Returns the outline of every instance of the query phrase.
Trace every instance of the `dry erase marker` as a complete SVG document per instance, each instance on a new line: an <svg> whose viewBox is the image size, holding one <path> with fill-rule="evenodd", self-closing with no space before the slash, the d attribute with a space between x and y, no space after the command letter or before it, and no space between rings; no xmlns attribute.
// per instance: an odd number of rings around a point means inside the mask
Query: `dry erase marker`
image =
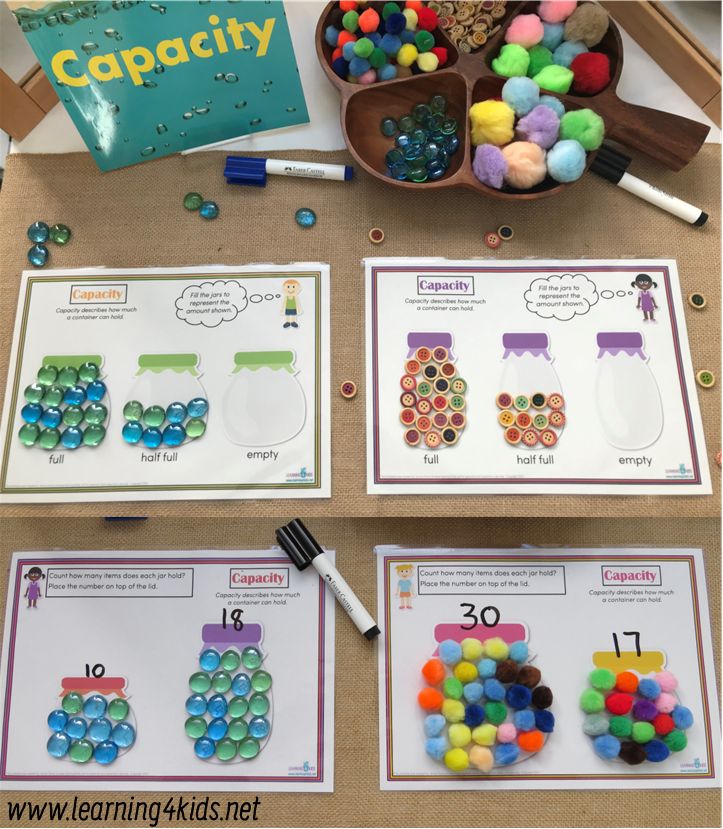
<svg viewBox="0 0 723 829"><path fill-rule="evenodd" d="M227 183L248 185L262 187L266 185L267 175L277 175L341 181L350 181L353 177L353 167L349 165L329 164L285 160L257 157L227 156L224 173Z"/></svg>
<svg viewBox="0 0 723 829"><path fill-rule="evenodd" d="M325 581L360 632L370 641L380 634L379 628L334 565L299 519L294 519L288 525L276 529L276 537L280 545L296 566L301 571L312 565Z"/></svg>

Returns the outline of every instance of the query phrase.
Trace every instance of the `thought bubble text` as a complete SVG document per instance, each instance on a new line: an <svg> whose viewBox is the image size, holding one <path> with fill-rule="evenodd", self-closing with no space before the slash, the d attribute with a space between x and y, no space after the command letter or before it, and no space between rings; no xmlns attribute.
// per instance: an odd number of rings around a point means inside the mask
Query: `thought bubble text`
<svg viewBox="0 0 723 829"><path fill-rule="evenodd" d="M528 311L546 319L554 318L566 322L577 315L585 315L599 300L596 285L584 274L572 274L568 273L535 279L527 290L524 295Z"/></svg>
<svg viewBox="0 0 723 829"><path fill-rule="evenodd" d="M177 318L184 321L193 326L201 325L208 328L218 327L223 322L230 322L249 305L246 289L235 280L224 281L220 280L212 282L208 281L197 285L190 285L185 288L182 294L175 302Z"/></svg>

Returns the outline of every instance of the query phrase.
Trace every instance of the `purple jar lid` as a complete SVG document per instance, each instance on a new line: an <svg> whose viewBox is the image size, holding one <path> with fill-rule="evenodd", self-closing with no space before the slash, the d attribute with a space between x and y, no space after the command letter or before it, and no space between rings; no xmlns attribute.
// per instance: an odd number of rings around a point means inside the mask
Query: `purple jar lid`
<svg viewBox="0 0 723 829"><path fill-rule="evenodd" d="M407 337L407 342L409 350L407 357L413 357L419 347L426 347L432 350L436 347L442 346L448 350L450 360L455 358L452 352L452 345L453 341L452 334L448 332L410 332Z"/></svg>
<svg viewBox="0 0 723 829"><path fill-rule="evenodd" d="M614 356L622 352L630 356L638 356L645 361L647 358L642 348L643 344L643 338L641 332L599 332L597 335L597 343L599 348L598 359L605 354L609 354Z"/></svg>
<svg viewBox="0 0 723 829"><path fill-rule="evenodd" d="M257 645L261 643L263 634L261 625L257 623L245 623L241 631L236 631L230 623L225 629L221 624L213 624L209 623L202 626L202 640L205 647L216 647L221 650L230 645L235 645L239 647L249 645Z"/></svg>
<svg viewBox="0 0 723 829"><path fill-rule="evenodd" d="M549 346L549 338L547 334L543 332L529 332L525 333L507 333L503 334L502 340L505 350L502 358L505 359L511 354L521 356L527 352L536 357L542 355L549 361L551 358L548 350Z"/></svg>

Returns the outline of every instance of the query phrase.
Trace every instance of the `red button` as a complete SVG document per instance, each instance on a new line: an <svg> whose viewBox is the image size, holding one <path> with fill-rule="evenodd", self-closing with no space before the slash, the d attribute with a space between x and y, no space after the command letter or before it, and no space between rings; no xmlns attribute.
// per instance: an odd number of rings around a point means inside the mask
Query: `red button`
<svg viewBox="0 0 723 829"><path fill-rule="evenodd" d="M491 249L495 249L499 248L502 243L502 240L497 233L493 231L485 234L484 241L486 246Z"/></svg>

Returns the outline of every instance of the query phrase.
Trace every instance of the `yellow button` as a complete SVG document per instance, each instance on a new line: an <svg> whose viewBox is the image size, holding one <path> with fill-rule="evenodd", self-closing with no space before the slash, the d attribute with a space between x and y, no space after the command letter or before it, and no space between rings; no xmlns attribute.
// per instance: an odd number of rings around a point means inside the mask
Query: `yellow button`
<svg viewBox="0 0 723 829"><path fill-rule="evenodd" d="M505 428L512 426L515 422L515 415L509 410L504 410L499 413L498 418L498 423Z"/></svg>

